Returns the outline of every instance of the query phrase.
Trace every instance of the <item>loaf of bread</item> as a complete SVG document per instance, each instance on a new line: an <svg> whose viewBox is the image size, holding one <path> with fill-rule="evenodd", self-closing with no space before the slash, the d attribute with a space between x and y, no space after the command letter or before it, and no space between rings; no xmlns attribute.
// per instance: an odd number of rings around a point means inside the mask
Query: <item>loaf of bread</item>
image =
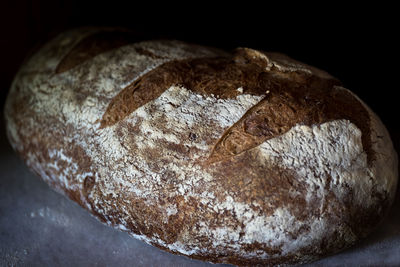
<svg viewBox="0 0 400 267"><path fill-rule="evenodd" d="M13 147L32 170L53 187L81 205L105 223L159 248L178 254L216 263L229 263L239 265L257 265L294 264L312 261L348 247L371 232L381 221L394 199L397 181L397 156L387 131L377 116L352 92L342 87L339 81L323 71L296 61L282 54L239 48L231 52L175 41L138 41L130 31L107 28L84 28L70 31L60 35L45 45L22 66L15 78L6 102L5 111L8 138Z"/></svg>

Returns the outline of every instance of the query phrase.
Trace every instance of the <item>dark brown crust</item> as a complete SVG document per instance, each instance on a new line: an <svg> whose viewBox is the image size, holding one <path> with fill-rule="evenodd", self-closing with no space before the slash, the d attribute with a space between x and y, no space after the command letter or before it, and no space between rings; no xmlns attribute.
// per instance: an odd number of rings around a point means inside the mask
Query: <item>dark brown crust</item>
<svg viewBox="0 0 400 267"><path fill-rule="evenodd" d="M74 46L71 50L60 62L56 68L55 72L58 74L65 72L100 54L122 46L140 41L143 37L139 35L129 31L125 30L120 30L118 31L102 31L91 35L81 40L78 44Z"/></svg>
<svg viewBox="0 0 400 267"><path fill-rule="evenodd" d="M354 206L357 198L349 188L345 194L347 199L338 199L332 191L324 200L317 198L309 203L305 199L307 185L301 181L294 171L274 166L266 166L257 161L259 157L252 148L268 139L283 134L296 124L312 125L336 119L349 119L362 130L362 142L370 161L373 157L369 117L367 112L360 102L348 91L333 88L339 83L335 79L322 78L300 71L283 73L262 57L254 57L252 50L239 49L233 56L227 57L192 59L168 62L139 78L114 98L103 117L101 124L103 128L121 122L116 129L118 135L128 138L120 129L128 127L131 136L140 130L121 120L139 107L156 98L172 85L179 84L202 95L214 95L220 98L236 98L240 93L237 88L242 87L245 93L264 97L261 101L252 108L217 140L210 140L216 145L204 167L216 178L211 182L219 201L223 201L224 194L218 195L218 190L229 192L237 200L249 205L261 214L272 214L274 207L286 206L299 221L306 221L306 217L329 214L329 223L333 229L342 223L348 225L357 237L362 237L378 223L389 206L387 195L379 194L377 188L371 193L376 205L369 208ZM159 205L151 205L145 200L128 193L121 184L115 188L115 196L102 194L102 178L96 180L94 176L87 176L82 183L74 189L61 188L69 197L96 215L101 220L118 226L125 214L131 216L134 220L127 222L127 227L131 232L152 237L156 235L168 244L174 243L182 229L195 229L198 221L207 220L210 227L231 224L236 227L239 222L234 214L216 213L192 197L186 200L181 196L162 198L169 192L176 191L177 174L172 171L161 172L158 168L163 164L159 148L148 149L144 158L155 172L161 173L162 186L154 193L159 195ZM216 253L209 238L198 236L197 240L204 248L208 248L211 253L194 255L190 257L204 260L242 265L269 265L297 263L306 255L315 258L343 249L348 242L340 231L327 229L326 237L293 255L281 256L281 247L270 247L256 242L242 246L245 251L264 251L271 255L270 259L264 261L238 255L227 251ZM79 162L79 172L86 173L91 171L92 162L81 147L73 142L65 142L63 136L72 136L66 131L79 131L72 125L63 125L57 118L35 118L36 125L51 125L65 132L56 134L35 128L30 138L24 145L24 151L20 151L21 155L34 154L39 164L45 166L54 159L49 158L48 148L64 149L66 155ZM97 54L113 49L111 45L100 46L96 53L86 52L92 45L86 39L87 45L80 44L60 69L66 71ZM30 97L21 98L15 95L11 113L15 115L18 129L23 129L25 118L34 113L29 108ZM163 224L164 203L176 203L178 212L168 218L169 224ZM160 147L178 152L189 159L192 152L180 144L164 144ZM63 159L58 159L60 171L45 174L55 178L50 182L53 187L60 188L56 177L63 174ZM133 153L137 153L137 145L125 139L123 143ZM305 226L296 232L288 228L288 233L295 240L298 234L309 229ZM151 57L160 57L145 49L138 49L138 53ZM97 211L106 209L110 204L114 209L104 216ZM201 133L187 133L188 140L196 140ZM331 178L327 177L326 190L331 188ZM80 50L87 54L81 57L75 55ZM154 243L152 244L163 249L167 249ZM67 177L71 182L75 177ZM95 201L96 196L103 196Z"/></svg>
<svg viewBox="0 0 400 267"><path fill-rule="evenodd" d="M122 90L110 103L101 121L101 127L107 127L112 125L123 119L139 107L157 98L172 85L181 85L197 93L205 95L215 95L220 98L234 98L240 94L236 89L243 85L244 81L249 84L247 93L258 95L262 95L264 88L258 85L256 79L251 79L253 72L252 67L243 66L243 68L237 67L234 61L230 58L220 57L214 58L202 58L170 61L150 71Z"/></svg>
<svg viewBox="0 0 400 267"><path fill-rule="evenodd" d="M373 160L373 154L371 148L371 143L369 119L368 113L359 101L352 95L348 92L341 89L336 89L333 85L339 83L333 80L324 80L315 76L301 73L289 73L287 79L281 79L267 78L275 81L274 85L269 87L269 92L265 98L247 112L241 119L226 131L216 144L210 156L209 163L211 163L222 160L227 157L235 156L262 143L267 140L285 133L297 124L305 125L309 126L339 119L347 119L354 123L361 129L363 146L367 153L369 159Z"/></svg>
<svg viewBox="0 0 400 267"><path fill-rule="evenodd" d="M262 143L267 140L283 134L297 124L301 124L310 126L338 119L347 119L354 123L361 129L363 146L367 153L369 162L374 159L371 147L370 124L368 112L356 98L348 92L334 87L341 84L335 79L327 79L301 71L291 72L283 72L274 67L267 69L269 63L267 59L254 56L254 50L246 49L239 49L230 57L201 58L171 61L163 64L147 73L122 90L118 95L113 98L101 120L101 128L110 126L123 119L139 107L157 98L172 85L181 85L196 93L204 95L213 95L219 98L234 98L241 94L237 89L242 87L245 94L264 96L263 100L252 108L217 141L209 159L208 164L237 155Z"/></svg>

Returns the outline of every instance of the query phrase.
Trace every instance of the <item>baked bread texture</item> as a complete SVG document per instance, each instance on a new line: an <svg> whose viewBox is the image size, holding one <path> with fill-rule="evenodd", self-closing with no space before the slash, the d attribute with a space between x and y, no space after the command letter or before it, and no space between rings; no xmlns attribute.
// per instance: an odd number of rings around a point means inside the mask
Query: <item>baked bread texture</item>
<svg viewBox="0 0 400 267"><path fill-rule="evenodd" d="M22 66L15 78L6 102L5 111L8 139L31 169L54 188L78 203L105 223L148 243L171 252L216 263L229 263L239 265L268 265L305 263L347 248L372 231L382 219L393 201L397 183L397 156L387 131L378 117L356 96L328 73L296 61L284 55L243 48L231 52L175 41L138 41L129 31L107 28L82 28L63 33L45 45Z"/></svg>

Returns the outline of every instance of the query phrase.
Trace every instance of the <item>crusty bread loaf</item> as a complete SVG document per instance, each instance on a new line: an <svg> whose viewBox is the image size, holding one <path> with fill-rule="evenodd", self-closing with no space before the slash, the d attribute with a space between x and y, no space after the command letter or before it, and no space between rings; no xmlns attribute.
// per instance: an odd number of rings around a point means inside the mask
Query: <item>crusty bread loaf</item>
<svg viewBox="0 0 400 267"><path fill-rule="evenodd" d="M366 235L380 222L393 200L397 182L397 157L387 131L377 116L358 98L327 73L279 54L240 48L231 53L176 41L137 41L129 31L110 29L85 28L63 33L47 44L22 66L13 83L5 107L8 136L13 147L23 158L28 166L53 187L81 205L102 221L148 243L171 252L209 261L243 265L304 263L344 249Z"/></svg>

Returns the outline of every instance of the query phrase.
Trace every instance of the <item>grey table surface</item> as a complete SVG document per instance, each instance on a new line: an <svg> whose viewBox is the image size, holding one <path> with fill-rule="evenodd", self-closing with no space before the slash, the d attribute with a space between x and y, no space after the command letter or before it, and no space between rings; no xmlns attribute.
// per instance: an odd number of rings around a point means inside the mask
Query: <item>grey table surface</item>
<svg viewBox="0 0 400 267"><path fill-rule="evenodd" d="M0 259L0 266L173 266L229 266L227 265L215 265L171 254L146 244L131 237L127 234L102 224L74 202L57 193L30 171L12 150L6 138L2 113L0 113ZM398 193L391 211L379 228L366 239L351 248L340 253L310 264L306 266L400 266L400 194Z"/></svg>

